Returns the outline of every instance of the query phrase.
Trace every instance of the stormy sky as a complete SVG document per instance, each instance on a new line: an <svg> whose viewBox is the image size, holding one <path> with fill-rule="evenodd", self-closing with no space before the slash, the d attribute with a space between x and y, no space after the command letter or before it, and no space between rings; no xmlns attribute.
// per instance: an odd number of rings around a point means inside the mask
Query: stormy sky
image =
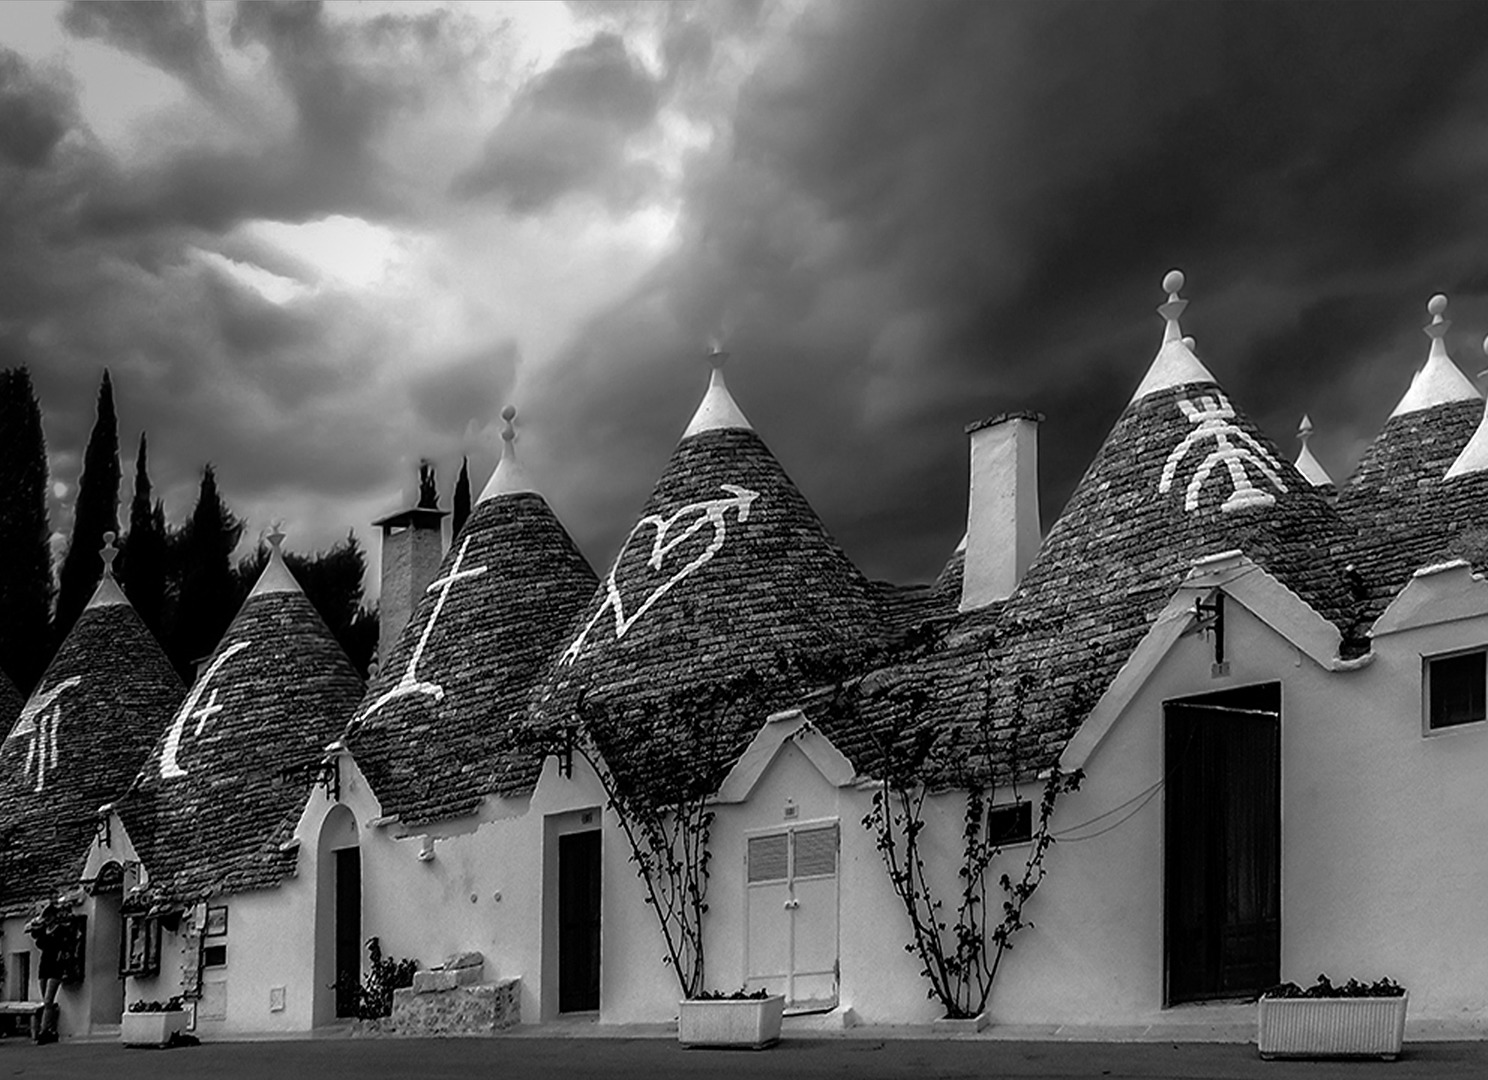
<svg viewBox="0 0 1488 1080"><path fill-rule="evenodd" d="M465 453L478 491L497 458L500 407L517 404L523 461L592 562L603 568L624 536L704 388L708 341L724 342L734 396L844 547L871 577L932 578L965 527L966 423L1014 407L1040 410L1043 513L1056 513L1158 348L1164 271L1187 272L1185 329L1216 376L1289 454L1301 412L1315 420L1314 450L1338 479L1347 475L1426 355L1426 299L1448 293L1451 354L1473 376L1488 323L1488 4L853 3L528 4L0 4L0 366L30 365L44 409L58 530L64 532L102 368L114 376L130 492L134 440L149 431L153 477L173 522L187 514L205 461L254 538L281 518L296 550L324 546L408 501L418 458L435 460L446 499Z"/></svg>

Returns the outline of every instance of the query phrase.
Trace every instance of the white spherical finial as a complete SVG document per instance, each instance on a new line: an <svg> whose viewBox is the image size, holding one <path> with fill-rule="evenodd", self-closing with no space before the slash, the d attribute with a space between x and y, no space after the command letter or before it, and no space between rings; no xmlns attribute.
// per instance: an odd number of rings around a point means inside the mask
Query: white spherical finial
<svg viewBox="0 0 1488 1080"><path fill-rule="evenodd" d="M1298 434L1300 440L1305 446L1309 439L1313 431L1313 425L1308 414L1303 414L1299 425Z"/></svg>
<svg viewBox="0 0 1488 1080"><path fill-rule="evenodd" d="M112 573L113 564L119 553L115 546L116 534L111 531L106 531L103 536L104 543L100 553L107 573Z"/></svg>
<svg viewBox="0 0 1488 1080"><path fill-rule="evenodd" d="M502 433L502 438L509 444L513 442L516 436L513 423L517 413L516 407L509 405L502 410L501 416L505 423L505 427Z"/></svg>
<svg viewBox="0 0 1488 1080"><path fill-rule="evenodd" d="M1170 298L1175 298L1184 286L1185 282L1185 277L1182 271L1175 269L1169 271L1162 280L1162 289L1169 294Z"/></svg>
<svg viewBox="0 0 1488 1080"><path fill-rule="evenodd" d="M283 521L274 522L273 530L267 535L267 539L274 552L280 552L282 543L286 535L283 530Z"/></svg>
<svg viewBox="0 0 1488 1080"><path fill-rule="evenodd" d="M1428 303L1428 312L1435 319L1439 319L1443 316L1448 304L1448 300L1446 296L1442 294L1437 294L1432 296Z"/></svg>
<svg viewBox="0 0 1488 1080"><path fill-rule="evenodd" d="M1196 346L1196 339L1191 335L1181 338L1183 345L1192 352Z"/></svg>
<svg viewBox="0 0 1488 1080"><path fill-rule="evenodd" d="M1488 354L1488 337L1485 337L1483 343L1483 350L1485 354Z"/></svg>

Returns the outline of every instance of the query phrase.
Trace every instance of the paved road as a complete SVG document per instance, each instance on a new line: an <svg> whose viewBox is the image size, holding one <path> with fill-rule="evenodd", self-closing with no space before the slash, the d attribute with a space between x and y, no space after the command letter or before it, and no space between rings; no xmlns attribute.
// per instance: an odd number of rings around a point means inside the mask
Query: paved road
<svg viewBox="0 0 1488 1080"><path fill-rule="evenodd" d="M881 1078L1082 1078L1232 1080L1345 1077L1353 1080L1488 1076L1488 1043L1423 1043L1410 1046L1399 1062L1284 1063L1259 1061L1253 1046L1226 1044L1149 1044L1035 1043L949 1040L789 1039L768 1052L684 1050L664 1039L594 1039L491 1038L435 1040L372 1039L221 1043L168 1050L127 1050L108 1043L73 1043L39 1048L17 1039L0 1040L0 1077L25 1077L31 1080L245 1080L255 1078L324 1080L392 1078L439 1080L599 1077L632 1080L757 1077L797 1080L839 1077L866 1080Z"/></svg>

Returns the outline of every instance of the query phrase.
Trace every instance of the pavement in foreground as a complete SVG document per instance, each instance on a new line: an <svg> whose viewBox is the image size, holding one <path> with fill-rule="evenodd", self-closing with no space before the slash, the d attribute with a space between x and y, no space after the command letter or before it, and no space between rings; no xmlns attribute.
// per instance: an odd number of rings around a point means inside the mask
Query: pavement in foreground
<svg viewBox="0 0 1488 1080"><path fill-rule="evenodd" d="M432 1040L383 1038L217 1043L163 1050L129 1050L110 1043L78 1041L40 1047L13 1038L0 1040L0 1077L25 1077L31 1080L173 1080L234 1080L254 1078L329 1080L409 1077L424 1080L471 1080L475 1077L600 1077L630 1080L706 1077L850 1078L857 1080L898 1077L930 1078L1185 1078L1215 1080L1347 1077L1351 1080L1488 1076L1488 1042L1426 1042L1408 1045L1397 1062L1268 1062L1260 1060L1252 1043L1064 1043L945 1039L933 1040L788 1038L768 1051L685 1050L667 1039L585 1038L563 1039L495 1037Z"/></svg>

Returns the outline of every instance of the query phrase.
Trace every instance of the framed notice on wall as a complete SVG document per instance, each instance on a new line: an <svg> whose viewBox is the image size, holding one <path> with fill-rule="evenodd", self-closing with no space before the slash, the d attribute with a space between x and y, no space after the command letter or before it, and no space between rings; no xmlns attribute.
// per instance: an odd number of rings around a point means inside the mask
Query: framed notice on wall
<svg viewBox="0 0 1488 1080"><path fill-rule="evenodd" d="M224 906L208 906L204 932L206 937L219 937L226 936L228 927L228 908Z"/></svg>

